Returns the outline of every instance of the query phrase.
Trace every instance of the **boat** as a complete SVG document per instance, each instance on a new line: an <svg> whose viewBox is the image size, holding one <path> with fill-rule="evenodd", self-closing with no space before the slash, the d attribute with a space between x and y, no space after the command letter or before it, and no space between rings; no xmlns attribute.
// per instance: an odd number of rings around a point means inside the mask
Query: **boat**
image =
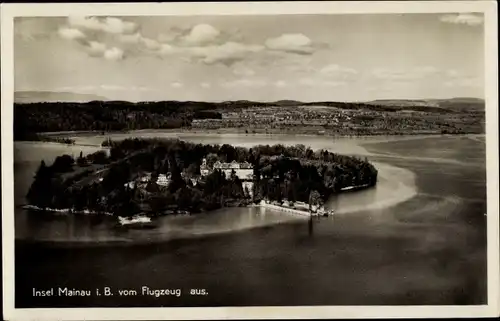
<svg viewBox="0 0 500 321"><path fill-rule="evenodd" d="M120 226L124 227L137 228L153 228L157 226L155 224L150 217L143 215L135 215L131 217L126 217L118 216L118 219Z"/></svg>

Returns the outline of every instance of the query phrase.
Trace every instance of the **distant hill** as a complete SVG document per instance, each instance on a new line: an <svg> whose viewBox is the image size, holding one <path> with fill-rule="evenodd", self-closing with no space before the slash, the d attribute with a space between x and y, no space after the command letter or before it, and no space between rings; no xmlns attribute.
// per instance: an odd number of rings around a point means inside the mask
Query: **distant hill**
<svg viewBox="0 0 500 321"><path fill-rule="evenodd" d="M467 111L479 111L485 109L485 102L483 99L466 97L455 97L457 98L443 99L435 99L413 100L389 100L391 99L383 100L376 100L368 102L365 104L381 106L400 107L435 107L456 111L466 112Z"/></svg>
<svg viewBox="0 0 500 321"><path fill-rule="evenodd" d="M435 102L427 100L405 100L397 99L399 100L385 99L379 99L381 100L376 100L368 102L366 103L371 105L390 106L398 106L402 107L411 106L419 106L440 107L438 106L440 105Z"/></svg>
<svg viewBox="0 0 500 321"><path fill-rule="evenodd" d="M36 91L16 91L14 94L14 103L24 103L47 102L86 102L95 100L104 101L109 100L105 97L96 95L67 92Z"/></svg>

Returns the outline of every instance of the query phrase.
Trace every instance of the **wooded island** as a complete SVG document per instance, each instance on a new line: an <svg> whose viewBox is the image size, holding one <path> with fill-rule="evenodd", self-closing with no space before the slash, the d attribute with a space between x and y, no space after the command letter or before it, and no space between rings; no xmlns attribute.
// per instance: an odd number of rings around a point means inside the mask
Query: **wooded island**
<svg viewBox="0 0 500 321"><path fill-rule="evenodd" d="M147 215L162 215L187 212L194 213L230 206L243 206L263 200L313 203L319 205L332 195L350 188L366 188L374 186L377 181L377 169L366 160L340 155L324 150L315 151L302 145L289 146L279 145L258 145L249 149L230 145L210 145L196 144L174 139L136 139L117 141L106 140L103 145L110 148L85 156L81 155L75 160L70 154L57 157L52 165L48 166L42 161L27 196L29 204L42 208L84 210L100 213L109 213L120 216Z"/></svg>

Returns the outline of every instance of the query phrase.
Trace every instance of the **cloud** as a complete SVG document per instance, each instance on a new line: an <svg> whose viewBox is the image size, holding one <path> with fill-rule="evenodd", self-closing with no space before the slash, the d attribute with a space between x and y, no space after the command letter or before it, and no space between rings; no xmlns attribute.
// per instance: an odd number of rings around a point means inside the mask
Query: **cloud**
<svg viewBox="0 0 500 321"><path fill-rule="evenodd" d="M326 81L322 79L304 78L297 82L301 85L307 86L322 87L337 87L347 85L347 83L343 81Z"/></svg>
<svg viewBox="0 0 500 321"><path fill-rule="evenodd" d="M287 86L287 83L285 81L281 80L278 81L273 84L277 87L282 88Z"/></svg>
<svg viewBox="0 0 500 321"><path fill-rule="evenodd" d="M450 80L445 82L444 85L447 87L482 87L482 80L478 77L467 77L465 78L459 78Z"/></svg>
<svg viewBox="0 0 500 321"><path fill-rule="evenodd" d="M170 42L176 40L179 35L178 33L168 32L170 33L162 33L158 35L157 39L158 41L163 43L166 42Z"/></svg>
<svg viewBox="0 0 500 321"><path fill-rule="evenodd" d="M124 87L116 85L101 85L100 88L104 90L113 91L120 91L128 89Z"/></svg>
<svg viewBox="0 0 500 321"><path fill-rule="evenodd" d="M87 46L88 50L89 53L94 56L98 55L99 56L103 56L107 49L105 44L100 42L94 41L89 41Z"/></svg>
<svg viewBox="0 0 500 321"><path fill-rule="evenodd" d="M316 83L317 82L313 79L309 78L304 78L299 80L299 84L307 86L314 86Z"/></svg>
<svg viewBox="0 0 500 321"><path fill-rule="evenodd" d="M191 30L187 35L183 37L183 42L189 45L203 45L215 41L220 34L221 34L219 30L210 25L206 24L201 24L194 26Z"/></svg>
<svg viewBox="0 0 500 321"><path fill-rule="evenodd" d="M63 27L58 30L58 32L61 37L65 39L71 40L82 39L86 37L84 33L78 29L72 28Z"/></svg>
<svg viewBox="0 0 500 321"><path fill-rule="evenodd" d="M199 54L203 55L202 62L207 64L220 63L230 65L235 62L240 61L244 59L249 55L263 50L263 47L258 45L249 45L240 43L232 42L228 42L221 45L216 46L212 46L201 48L195 52Z"/></svg>
<svg viewBox="0 0 500 321"><path fill-rule="evenodd" d="M70 16L68 19L68 24L73 27L82 28L95 31L101 31L113 34L132 33L137 30L137 25L132 22L125 21L121 19L113 17L109 17L102 19L95 17Z"/></svg>
<svg viewBox="0 0 500 321"><path fill-rule="evenodd" d="M139 55L151 55L162 58L174 56L178 59L189 63L220 64L230 67L238 62L246 60L257 59L261 62L266 61L277 61L286 59L292 56L303 57L314 52L317 48L308 37L302 34L284 34L275 38L269 38L263 43L245 43L239 29L231 29L223 32L208 24L198 24L189 29L171 28L163 33L152 38L144 37L139 30L139 26L132 22L112 17L103 18L97 17L73 17L68 17L68 26L63 29L64 37L70 39L77 39L85 36L84 31L88 31L88 37L93 43L86 40L80 42L88 53L93 56L101 55L110 60L118 60ZM232 70L234 74L240 76L251 76L255 74L252 69L241 66Z"/></svg>
<svg viewBox="0 0 500 321"><path fill-rule="evenodd" d="M157 41L152 39L141 37L140 40L142 44L144 44L145 47L150 50L157 50L161 49L161 44Z"/></svg>
<svg viewBox="0 0 500 321"><path fill-rule="evenodd" d="M196 61L200 61L206 64L222 63L228 66L245 59L248 56L263 50L263 47L258 45L250 45L233 42L226 42L226 43L219 45L188 47L182 47L165 44L160 45L159 53L163 56L174 55L178 54Z"/></svg>
<svg viewBox="0 0 500 321"><path fill-rule="evenodd" d="M108 49L104 52L104 58L108 60L115 61L123 59L124 55L124 53L122 49L115 47Z"/></svg>
<svg viewBox="0 0 500 321"><path fill-rule="evenodd" d="M14 24L14 33L15 39L19 39L23 41L44 40L49 38L53 33L52 24L48 23L47 24L47 20L34 17L16 17Z"/></svg>
<svg viewBox="0 0 500 321"><path fill-rule="evenodd" d="M420 66L407 69L397 69L377 68L372 71L372 76L379 79L386 80L391 80L393 81L398 80L402 81L411 80L415 80L420 79L434 75L439 73L439 70L434 67L430 66Z"/></svg>
<svg viewBox="0 0 500 321"><path fill-rule="evenodd" d="M305 54L310 54L314 52L314 49L312 45L312 41L306 36L302 34L284 34L275 38L270 38L265 41L265 45L268 49L292 53Z"/></svg>
<svg viewBox="0 0 500 321"><path fill-rule="evenodd" d="M171 87L175 88L179 88L183 87L183 84L179 82L173 82L171 85Z"/></svg>
<svg viewBox="0 0 500 321"><path fill-rule="evenodd" d="M224 82L226 83L222 83L222 86L231 88L236 87L263 87L268 85L268 84L265 80L257 79L237 79L239 80Z"/></svg>
<svg viewBox="0 0 500 321"><path fill-rule="evenodd" d="M321 74L332 75L351 75L359 73L354 69L347 67L343 67L336 64L330 64L320 69Z"/></svg>
<svg viewBox="0 0 500 321"><path fill-rule="evenodd" d="M358 73L355 69L347 67L344 67L337 64L330 64L325 66L319 70L320 74L330 79L332 78L336 79L345 80L351 79L352 80Z"/></svg>
<svg viewBox="0 0 500 321"><path fill-rule="evenodd" d="M211 86L211 84L206 82L204 82L199 85L203 88L210 88Z"/></svg>
<svg viewBox="0 0 500 321"><path fill-rule="evenodd" d="M248 67L241 65L236 65L238 66L234 66L232 70L233 72L233 74L240 76L253 76L255 73L256 72Z"/></svg>
<svg viewBox="0 0 500 321"><path fill-rule="evenodd" d="M347 83L342 81L325 81L320 83L320 85L327 87L336 87L343 86L347 85Z"/></svg>
<svg viewBox="0 0 500 321"><path fill-rule="evenodd" d="M159 50L159 54L163 56L166 56L175 54L182 53L182 50L177 47L173 46L169 44L161 44Z"/></svg>
<svg viewBox="0 0 500 321"><path fill-rule="evenodd" d="M449 14L441 16L439 19L443 22L455 24L463 24L471 26L475 26L483 24L485 18L481 15L465 13L460 13L458 14Z"/></svg>
<svg viewBox="0 0 500 321"><path fill-rule="evenodd" d="M156 91L156 90L141 86L123 86L111 84L104 84L100 85L88 85L70 86L60 87L56 89L60 91L82 92L95 91L97 90L114 91Z"/></svg>
<svg viewBox="0 0 500 321"><path fill-rule="evenodd" d="M120 35L118 39L119 39L120 42L130 44L138 44L142 37L140 33L135 33L133 34L126 34Z"/></svg>

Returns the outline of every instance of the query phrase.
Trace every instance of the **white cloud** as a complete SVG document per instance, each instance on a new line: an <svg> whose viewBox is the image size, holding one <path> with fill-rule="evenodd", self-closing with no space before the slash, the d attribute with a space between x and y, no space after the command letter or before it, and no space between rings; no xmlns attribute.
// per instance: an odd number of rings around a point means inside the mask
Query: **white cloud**
<svg viewBox="0 0 500 321"><path fill-rule="evenodd" d="M115 60L120 60L123 58L124 54L123 50L119 48L115 47L108 49L104 52L104 58L106 58L108 60L117 61Z"/></svg>
<svg viewBox="0 0 500 321"><path fill-rule="evenodd" d="M120 41L124 43L133 44L134 44L138 43L141 39L142 37L140 33L136 33L132 34L126 34L120 35L119 40Z"/></svg>
<svg viewBox="0 0 500 321"><path fill-rule="evenodd" d="M464 13L460 13L458 14L450 14L444 15L440 17L440 21L448 23L459 24L465 24L471 26L475 26L483 24L484 19L483 16L475 14Z"/></svg>
<svg viewBox="0 0 500 321"><path fill-rule="evenodd" d="M347 85L347 83L342 81L322 81L324 82L320 82L320 85L327 87L336 87L343 86Z"/></svg>
<svg viewBox="0 0 500 321"><path fill-rule="evenodd" d="M161 44L159 49L159 53L164 56L172 55L175 54L183 52L177 47L167 44Z"/></svg>
<svg viewBox="0 0 500 321"><path fill-rule="evenodd" d="M140 86L123 86L111 84L105 84L100 86L99 85L100 89L108 91L144 91L142 92L149 91L156 91L154 90L146 87Z"/></svg>
<svg viewBox="0 0 500 321"><path fill-rule="evenodd" d="M124 87L116 85L101 85L100 88L104 90L113 91L120 91L128 89Z"/></svg>
<svg viewBox="0 0 500 321"><path fill-rule="evenodd" d="M139 86L124 86L112 84L104 84L100 85L88 85L70 86L60 87L56 89L60 91L83 92L94 91L98 90L113 91L154 91L156 90L145 87Z"/></svg>
<svg viewBox="0 0 500 321"><path fill-rule="evenodd" d="M255 73L255 71L248 67L243 65L236 65L238 66L234 66L232 70L235 75L242 76L253 76Z"/></svg>
<svg viewBox="0 0 500 321"><path fill-rule="evenodd" d="M105 53L106 49L106 45L103 43L95 41L90 41L88 44L88 50L90 54L95 55L102 55Z"/></svg>
<svg viewBox="0 0 500 321"><path fill-rule="evenodd" d="M191 29L190 33L184 37L183 36L183 40L186 44L195 45L202 45L215 41L220 34L220 31L210 25L206 24L200 24L195 26Z"/></svg>
<svg viewBox="0 0 500 321"><path fill-rule="evenodd" d="M179 88L183 87L183 84L179 82L174 82L170 85L174 88Z"/></svg>
<svg viewBox="0 0 500 321"><path fill-rule="evenodd" d="M482 82L480 78L476 77L468 77L464 78L460 78L447 81L443 84L448 87L480 87L482 86Z"/></svg>
<svg viewBox="0 0 500 321"><path fill-rule="evenodd" d="M99 88L93 85L82 85L80 86L69 86L59 87L55 90L60 91L81 92L93 91Z"/></svg>
<svg viewBox="0 0 500 321"><path fill-rule="evenodd" d="M330 64L320 69L321 74L329 75L340 76L344 77L345 76L354 75L358 73L357 71L351 68L347 67L343 67L336 64Z"/></svg>
<svg viewBox="0 0 500 321"><path fill-rule="evenodd" d="M257 79L238 79L238 80L226 82L221 84L224 87L263 87L268 85L268 84L265 80Z"/></svg>
<svg viewBox="0 0 500 321"><path fill-rule="evenodd" d="M309 78L304 78L299 80L299 84L307 86L314 86L316 83L317 82L313 79Z"/></svg>
<svg viewBox="0 0 500 321"><path fill-rule="evenodd" d="M302 34L284 34L280 36L275 38L268 38L265 42L266 47L272 50L282 51L287 52L305 54L309 54L313 53L314 49L312 46L312 41L306 36Z"/></svg>
<svg viewBox="0 0 500 321"><path fill-rule="evenodd" d="M161 44L157 41L152 39L141 37L140 40L145 46L147 49L152 50L158 50L161 48Z"/></svg>
<svg viewBox="0 0 500 321"><path fill-rule="evenodd" d="M203 88L210 88L211 86L211 84L206 82L204 82L199 85Z"/></svg>
<svg viewBox="0 0 500 321"><path fill-rule="evenodd" d="M137 26L135 23L131 22L125 21L121 19L113 17L108 17L104 19L95 17L70 16L72 17L68 17L68 22L70 26L83 28L96 31L101 31L114 34L131 33L135 31Z"/></svg>
<svg viewBox="0 0 500 321"><path fill-rule="evenodd" d="M106 19L104 24L105 26L103 30L110 33L116 33L114 34L123 33L129 33L135 31L136 26L135 23L124 21L118 18L108 17Z"/></svg>
<svg viewBox="0 0 500 321"><path fill-rule="evenodd" d="M158 35L157 40L160 42L170 42L174 40L178 37L178 34L174 33L162 33Z"/></svg>
<svg viewBox="0 0 500 321"><path fill-rule="evenodd" d="M274 83L276 84L273 84L277 87L282 88L287 86L287 83L285 81L281 80L278 81Z"/></svg>
<svg viewBox="0 0 500 321"><path fill-rule="evenodd" d="M219 62L225 64L231 64L237 61L242 60L251 53L255 53L260 51L264 48L262 46L254 45L249 45L233 42L228 42L221 45L197 48L194 54L200 54L203 56L202 61L207 64L211 64Z"/></svg>
<svg viewBox="0 0 500 321"><path fill-rule="evenodd" d="M66 39L73 40L78 39L82 39L86 37L84 33L78 29L74 28L70 28L64 27L58 30L59 35L63 38Z"/></svg>
<svg viewBox="0 0 500 321"><path fill-rule="evenodd" d="M100 30L102 25L102 23L95 17L75 16L71 16L69 17L68 18L68 24L71 26L80 27L91 30Z"/></svg>
<svg viewBox="0 0 500 321"><path fill-rule="evenodd" d="M160 46L159 53L164 56L180 54L184 58L188 58L200 61L206 64L223 63L221 64L231 65L236 62L244 59L248 56L263 50L263 46L245 44L233 42L226 42L226 43L219 45L188 47L180 47L167 44L161 44Z"/></svg>
<svg viewBox="0 0 500 321"><path fill-rule="evenodd" d="M395 81L400 80L400 81L421 79L427 77L438 74L439 70L434 67L430 66L420 66L407 69L397 69L377 68L372 71L372 75L376 78L386 80L391 80Z"/></svg>
<svg viewBox="0 0 500 321"><path fill-rule="evenodd" d="M299 84L304 86L325 87L337 87L347 85L347 83L343 81L326 81L322 79L304 78L298 81Z"/></svg>

